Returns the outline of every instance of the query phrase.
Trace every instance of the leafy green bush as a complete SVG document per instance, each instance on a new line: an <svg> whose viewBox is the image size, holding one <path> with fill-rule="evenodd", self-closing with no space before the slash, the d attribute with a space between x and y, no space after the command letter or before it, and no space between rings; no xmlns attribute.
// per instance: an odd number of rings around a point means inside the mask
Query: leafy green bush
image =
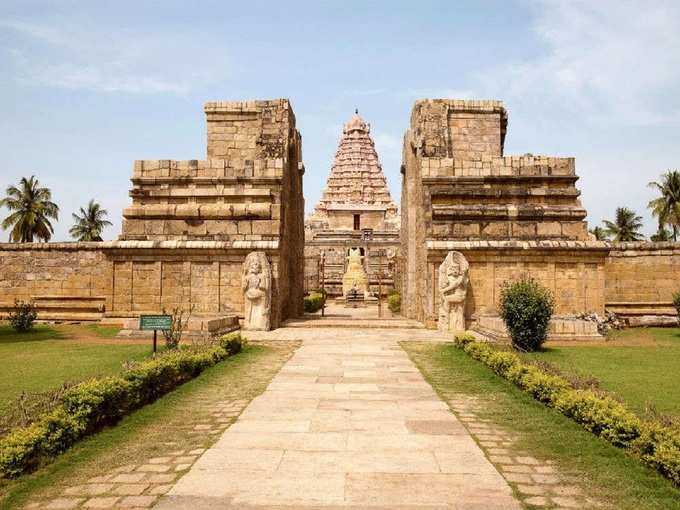
<svg viewBox="0 0 680 510"><path fill-rule="evenodd" d="M644 422L621 403L608 396L600 395L588 389L576 389L565 379L557 375L546 373L537 366L523 362L515 353L498 351L487 344L476 342L472 335L464 334L456 337L454 342L457 347L488 366L495 372L530 394L536 399L557 410L575 421L594 434L599 436L616 446L627 450L676 484L680 486L680 435L672 429L659 423Z"/></svg>
<svg viewBox="0 0 680 510"><path fill-rule="evenodd" d="M504 283L501 290L499 313L509 331L513 347L518 350L525 351L536 351L547 338L549 322L554 310L554 298L551 292L535 280L529 277L523 277L516 281Z"/></svg>
<svg viewBox="0 0 680 510"><path fill-rule="evenodd" d="M389 310L393 313L399 313L401 309L401 296L399 292L393 289L388 294L387 299L387 303Z"/></svg>
<svg viewBox="0 0 680 510"><path fill-rule="evenodd" d="M680 320L680 291L677 291L677 292L673 294L673 303L676 309L679 320Z"/></svg>
<svg viewBox="0 0 680 510"><path fill-rule="evenodd" d="M20 333L27 332L32 329L35 320L37 316L37 313L33 304L34 303L17 300L15 302L15 310L11 312L8 317L8 320L13 328Z"/></svg>
<svg viewBox="0 0 680 510"><path fill-rule="evenodd" d="M219 341L220 345L229 355L233 355L238 354L242 350L244 341L239 332L232 332L222 336Z"/></svg>
<svg viewBox="0 0 680 510"><path fill-rule="evenodd" d="M7 478L15 477L34 469L46 460L66 450L81 438L96 431L103 426L114 423L122 417L154 400L201 373L205 369L240 351L243 342L239 333L224 336L217 346L201 349L182 349L169 351L152 359L134 364L119 375L86 381L66 390L60 404L28 426L15 430L0 440L0 477Z"/></svg>
<svg viewBox="0 0 680 510"><path fill-rule="evenodd" d="M323 293L317 292L311 292L309 295L304 297L304 311L307 313L313 313L317 311L322 308L325 302L325 297Z"/></svg>

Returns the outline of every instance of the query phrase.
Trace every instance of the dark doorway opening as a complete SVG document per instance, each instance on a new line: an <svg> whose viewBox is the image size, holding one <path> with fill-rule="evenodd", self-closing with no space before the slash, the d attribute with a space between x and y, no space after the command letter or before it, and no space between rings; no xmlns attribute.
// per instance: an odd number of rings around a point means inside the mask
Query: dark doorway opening
<svg viewBox="0 0 680 510"><path fill-rule="evenodd" d="M360 214L354 214L353 217L354 226L354 230L360 230Z"/></svg>

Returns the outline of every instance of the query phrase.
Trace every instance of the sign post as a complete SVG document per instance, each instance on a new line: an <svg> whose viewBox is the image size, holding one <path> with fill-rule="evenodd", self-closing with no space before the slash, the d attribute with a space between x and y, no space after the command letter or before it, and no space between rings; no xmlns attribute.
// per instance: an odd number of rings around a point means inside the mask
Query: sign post
<svg viewBox="0 0 680 510"><path fill-rule="evenodd" d="M168 330L172 329L172 315L140 315L140 330L153 330L154 333L153 338L153 353L157 353L157 330Z"/></svg>

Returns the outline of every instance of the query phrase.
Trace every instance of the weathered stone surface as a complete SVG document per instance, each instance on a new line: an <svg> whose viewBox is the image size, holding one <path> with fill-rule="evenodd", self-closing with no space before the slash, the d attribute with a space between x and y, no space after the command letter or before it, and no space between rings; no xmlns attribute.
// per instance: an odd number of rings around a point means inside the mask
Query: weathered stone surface
<svg viewBox="0 0 680 510"><path fill-rule="evenodd" d="M404 260L399 283L402 291L402 314L430 325L441 318L437 271L449 251L458 250L470 262L469 295L465 307L465 315L474 325L480 316L496 315L501 284L527 273L555 292L557 314L566 316L587 312L604 313L604 265L610 245L589 246L585 220L586 212L579 203L574 159L530 155L504 157L503 148L507 124L507 113L500 101L466 101L449 99L417 101L413 108L410 127L404 138L403 161L401 253Z"/></svg>
<svg viewBox="0 0 680 510"><path fill-rule="evenodd" d="M397 338L411 338L411 333L358 330L350 337L336 330L297 331L290 332L305 342L271 382L266 391L251 402L238 419L157 504L159 509L208 508L288 507L293 508L341 507L346 508L469 508L519 509L520 505L508 484L485 457L463 425L447 408L396 342ZM278 338L286 334L286 327L275 331L258 333L257 338ZM351 383L359 367L364 367L361 375L371 382ZM336 430L316 431L314 425L336 425ZM345 382L329 383L323 381L337 374Z"/></svg>
<svg viewBox="0 0 680 510"><path fill-rule="evenodd" d="M353 293L367 297L368 293L368 280L361 261L361 256L358 248L354 249L351 249L348 257L347 270L346 270L342 280L343 286L343 296L347 296L353 292Z"/></svg>
<svg viewBox="0 0 680 510"><path fill-rule="evenodd" d="M384 294L394 286L393 276L395 269L394 258L397 252L400 220L396 206L392 200L370 132L370 126L356 113L344 127L343 132L325 189L313 212L305 221L305 285L308 290L320 288L322 283L327 293L333 296L343 295L347 287L343 283L343 276L347 268L347 259L350 249L360 249L364 262L368 292L375 293L380 289Z"/></svg>
<svg viewBox="0 0 680 510"><path fill-rule="evenodd" d="M121 323L143 314L179 309L194 312L189 328L211 324L227 316L244 315L244 304L240 273L247 252L261 250L271 264L271 324L277 326L282 320L302 314L304 219L302 185L301 141L288 99L266 101L214 102L205 105L208 127L208 159L179 161L163 160L135 161L132 178L131 205L125 209L122 233L119 241L100 243L69 243L0 245L0 316L12 309L15 299L35 300L42 319L93 320L101 319Z"/></svg>
<svg viewBox="0 0 680 510"><path fill-rule="evenodd" d="M264 252L251 252L246 258L243 266L242 285L245 307L243 328L247 330L269 330L271 326L271 287L272 277L271 268Z"/></svg>

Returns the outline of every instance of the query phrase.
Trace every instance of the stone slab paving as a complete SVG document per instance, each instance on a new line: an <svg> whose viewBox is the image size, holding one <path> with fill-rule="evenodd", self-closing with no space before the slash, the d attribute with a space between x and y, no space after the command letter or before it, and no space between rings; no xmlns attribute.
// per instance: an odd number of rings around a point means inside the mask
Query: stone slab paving
<svg viewBox="0 0 680 510"><path fill-rule="evenodd" d="M579 486L578 480L558 470L554 462L549 459L539 459L515 446L516 438L515 434L504 429L479 416L484 404L480 399L463 394L451 394L444 397L461 421L477 440L487 454L488 458L495 464L506 480L514 486L521 500L528 506L535 508L574 509L599 508L605 506L602 502L584 493Z"/></svg>
<svg viewBox="0 0 680 510"><path fill-rule="evenodd" d="M69 484L49 498L43 497L30 500L23 508L34 510L80 509L84 508L113 509L148 508L154 505L160 497L172 488L175 483L236 419L251 400L242 398L233 398L234 395L244 395L243 387L212 387L202 389L192 397L192 415L173 416L171 420L178 426L177 441L165 442L159 456L141 457L136 463L120 465L76 484ZM287 343L279 342L282 354L273 357L267 362L274 366L254 365L260 369L254 374L249 375L251 387L263 386L282 361L279 356L287 356L297 346L297 342Z"/></svg>
<svg viewBox="0 0 680 510"><path fill-rule="evenodd" d="M468 431L428 384L397 342L413 336L413 331L353 330L297 330L289 337L290 330L281 329L261 336L270 339L302 338L303 344L272 381L265 392L248 405L234 424L225 431L215 445L205 452L155 506L160 509L211 508L281 508L464 509L521 509L508 483L487 458Z"/></svg>

